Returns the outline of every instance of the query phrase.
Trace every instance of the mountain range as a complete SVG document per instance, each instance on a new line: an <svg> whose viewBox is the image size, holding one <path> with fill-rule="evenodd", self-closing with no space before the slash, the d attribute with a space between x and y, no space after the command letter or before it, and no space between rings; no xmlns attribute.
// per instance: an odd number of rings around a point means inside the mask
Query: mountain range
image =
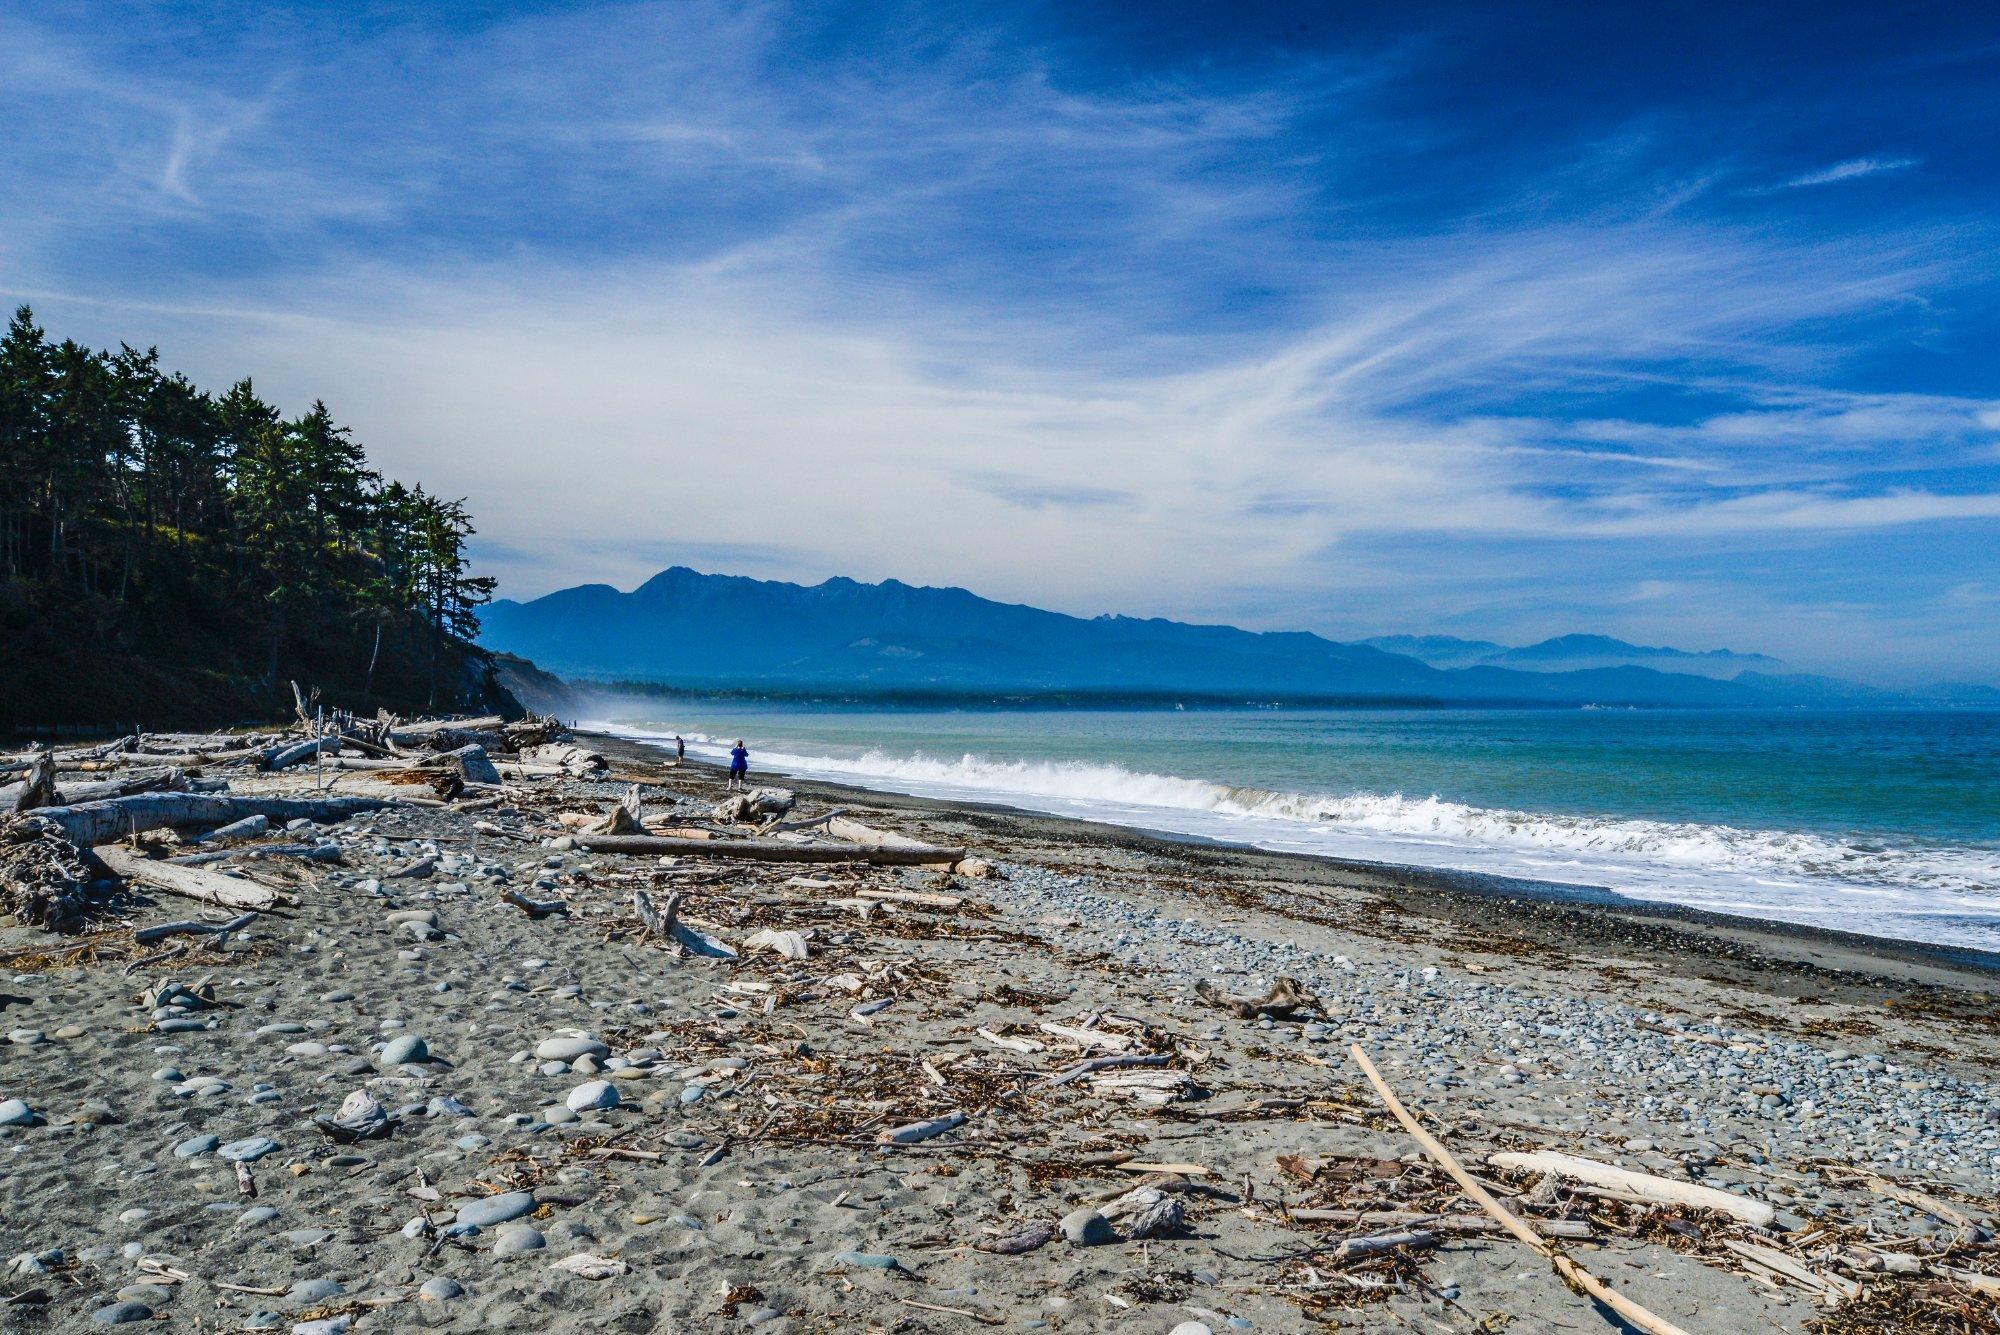
<svg viewBox="0 0 2000 1335"><path fill-rule="evenodd" d="M577 680L646 682L686 688L784 691L1185 694L1204 698L1339 699L1577 704L1763 705L1888 702L1889 693L1831 678L1754 670L1775 663L1762 655L1649 648L1598 636L1569 636L1521 647L1443 637L1392 637L1348 644L1305 632L1252 632L1233 627L1106 615L1090 619L986 599L965 590L835 578L813 586L709 574L675 566L628 593L600 583L573 587L526 602L498 600L484 610L481 644Z"/></svg>
<svg viewBox="0 0 2000 1335"><path fill-rule="evenodd" d="M1758 653L1742 653L1726 649L1695 651L1659 646L1643 646L1597 634L1569 634L1522 646L1509 646L1486 640L1473 640L1441 635L1398 635L1374 637L1358 642L1384 651L1411 656L1437 668L1458 668L1482 665L1533 671L1568 671L1586 668L1640 666L1721 679L1732 678L1745 671L1768 672L1783 667L1777 659Z"/></svg>

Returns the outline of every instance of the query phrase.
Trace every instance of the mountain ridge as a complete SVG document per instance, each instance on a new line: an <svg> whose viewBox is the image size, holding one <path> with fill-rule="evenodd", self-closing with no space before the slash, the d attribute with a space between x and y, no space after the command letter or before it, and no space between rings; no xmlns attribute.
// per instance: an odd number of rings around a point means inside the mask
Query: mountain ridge
<svg viewBox="0 0 2000 1335"><path fill-rule="evenodd" d="M964 589L918 586L891 579L872 585L839 575L812 586L701 572L670 566L626 594L607 584L580 585L525 602L497 600L484 610L482 644L574 678L643 681L690 688L1247 693L1262 696L1541 703L1762 704L1889 699L1868 686L1763 673L1747 681L1673 672L1631 663L1594 664L1574 669L1528 671L1487 663L1447 669L1364 642L1340 642L1307 631L1266 631L1109 614L1088 618L987 599Z"/></svg>

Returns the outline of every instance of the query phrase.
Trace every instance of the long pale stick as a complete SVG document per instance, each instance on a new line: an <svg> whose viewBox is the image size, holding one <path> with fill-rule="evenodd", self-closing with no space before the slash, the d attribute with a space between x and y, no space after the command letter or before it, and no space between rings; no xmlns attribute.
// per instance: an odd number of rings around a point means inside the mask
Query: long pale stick
<svg viewBox="0 0 2000 1335"><path fill-rule="evenodd" d="M1350 1053L1385 1105L1408 1133L1455 1179L1466 1194L1518 1240L1544 1257L1571 1288L1596 1299L1633 1326L1654 1335L1689 1335L1685 1330L1620 1295L1562 1253L1555 1250L1530 1227L1504 1207L1457 1162L1443 1144L1426 1132L1398 1099L1359 1044L1350 1045Z"/></svg>

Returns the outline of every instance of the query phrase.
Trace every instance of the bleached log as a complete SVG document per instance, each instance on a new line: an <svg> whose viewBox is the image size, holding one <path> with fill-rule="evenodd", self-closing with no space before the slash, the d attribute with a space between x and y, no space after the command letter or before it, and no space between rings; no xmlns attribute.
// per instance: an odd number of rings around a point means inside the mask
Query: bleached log
<svg viewBox="0 0 2000 1335"><path fill-rule="evenodd" d="M52 752L43 752L34 758L28 769L26 777L15 792L12 804L14 811L26 811L52 805L58 800L56 785L57 765Z"/></svg>
<svg viewBox="0 0 2000 1335"><path fill-rule="evenodd" d="M162 792L42 809L18 819L45 823L80 848L106 844L155 828L230 823L260 813L278 824L301 818L321 823L343 820L354 815L396 805L394 801L364 796L333 796L313 799L175 792Z"/></svg>
<svg viewBox="0 0 2000 1335"><path fill-rule="evenodd" d="M1332 1252L1333 1259L1337 1261L1353 1260L1400 1250L1425 1250L1436 1247L1440 1241L1435 1233L1422 1230L1401 1231L1346 1239Z"/></svg>
<svg viewBox="0 0 2000 1335"><path fill-rule="evenodd" d="M862 849L791 843L773 839L709 840L656 836L574 835L576 847L596 853L664 854L802 863L865 861L879 865L925 865L953 863L964 857L964 850L924 846Z"/></svg>
<svg viewBox="0 0 2000 1335"><path fill-rule="evenodd" d="M500 716L490 715L475 718L461 719L443 719L398 725L390 729L388 736L396 744L421 741L437 733L462 731L467 732L490 731L502 728L504 721Z"/></svg>
<svg viewBox="0 0 2000 1335"><path fill-rule="evenodd" d="M836 816L826 822L826 831L834 837L869 848L921 848L928 847L922 841L897 833L880 830L844 816Z"/></svg>
<svg viewBox="0 0 2000 1335"><path fill-rule="evenodd" d="M120 847L108 845L94 850L99 859L120 877L175 896L237 909L264 910L277 906L279 894L270 887L194 867L147 859Z"/></svg>
<svg viewBox="0 0 2000 1335"><path fill-rule="evenodd" d="M326 736L273 747L265 753L263 768L274 772L313 758L322 753L337 753L343 744L343 739L338 736Z"/></svg>
<svg viewBox="0 0 2000 1335"><path fill-rule="evenodd" d="M1628 1194L1662 1204L1678 1204L1725 1213L1756 1227L1768 1227L1776 1216L1774 1205L1693 1183L1678 1181L1564 1154L1547 1152L1505 1152L1489 1156L1488 1162L1495 1167L1523 1172L1540 1173Z"/></svg>

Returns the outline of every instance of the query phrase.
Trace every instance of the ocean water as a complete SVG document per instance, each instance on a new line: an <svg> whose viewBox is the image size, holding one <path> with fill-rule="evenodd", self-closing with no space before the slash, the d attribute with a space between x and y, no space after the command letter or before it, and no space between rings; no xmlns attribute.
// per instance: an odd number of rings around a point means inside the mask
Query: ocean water
<svg viewBox="0 0 2000 1335"><path fill-rule="evenodd" d="M653 699L597 702L593 724L644 741L685 735L695 756L721 757L735 737L747 740L754 766L890 791L962 799L1287 851L1592 887L1635 899L1930 943L2000 950L2000 713L1975 711L969 709L953 710L778 706Z"/></svg>

